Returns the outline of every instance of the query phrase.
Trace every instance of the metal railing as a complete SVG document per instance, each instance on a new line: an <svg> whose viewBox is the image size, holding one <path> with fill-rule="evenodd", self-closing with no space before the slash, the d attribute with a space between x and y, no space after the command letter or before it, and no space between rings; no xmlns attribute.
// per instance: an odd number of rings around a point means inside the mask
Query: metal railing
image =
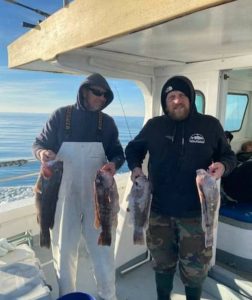
<svg viewBox="0 0 252 300"><path fill-rule="evenodd" d="M32 158L30 159L21 159L4 161L0 161L0 168L10 167L13 166L17 166L19 167L32 162L37 162L37 160ZM38 172L32 172L34 173L29 173L21 175L16 176L12 176L4 178L0 178L0 183L5 182L13 181L14 180L26 178L36 176L40 173Z"/></svg>

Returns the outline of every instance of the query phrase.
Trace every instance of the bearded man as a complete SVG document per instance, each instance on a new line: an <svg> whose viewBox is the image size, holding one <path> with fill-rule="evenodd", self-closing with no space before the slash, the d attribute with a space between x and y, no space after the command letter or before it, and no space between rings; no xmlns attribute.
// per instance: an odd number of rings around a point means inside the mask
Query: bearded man
<svg viewBox="0 0 252 300"><path fill-rule="evenodd" d="M174 274L179 261L180 275L185 287L186 300L200 300L203 282L207 275L209 263L212 256L212 247L205 247L205 236L201 224L201 207L195 181L197 169L208 169L211 175L218 179L224 175L228 175L236 166L236 158L228 143L221 125L216 118L198 113L195 104L195 90L191 81L183 76L174 76L164 84L161 94L161 104L164 114L148 121L137 136L126 147L126 157L129 167L132 172L133 183L137 177L143 175L142 164L146 154L149 153L148 173L152 186L152 192L153 196L147 236L147 244L153 259L155 274L158 300L168 300L172 291Z"/></svg>

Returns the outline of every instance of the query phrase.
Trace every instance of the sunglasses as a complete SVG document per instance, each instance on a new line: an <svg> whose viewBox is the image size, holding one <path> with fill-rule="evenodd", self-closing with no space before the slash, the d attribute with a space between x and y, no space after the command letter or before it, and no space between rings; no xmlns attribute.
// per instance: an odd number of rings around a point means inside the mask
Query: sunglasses
<svg viewBox="0 0 252 300"><path fill-rule="evenodd" d="M88 89L96 96L101 97L99 96L104 96L106 99L108 94L107 91L106 92L102 92L99 90L92 88L89 87Z"/></svg>

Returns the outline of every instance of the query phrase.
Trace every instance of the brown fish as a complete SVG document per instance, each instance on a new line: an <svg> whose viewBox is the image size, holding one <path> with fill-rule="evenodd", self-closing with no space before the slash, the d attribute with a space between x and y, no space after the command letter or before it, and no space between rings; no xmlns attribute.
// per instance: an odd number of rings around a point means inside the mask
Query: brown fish
<svg viewBox="0 0 252 300"><path fill-rule="evenodd" d="M119 211L119 197L117 189L116 183L113 176L109 172L100 170L97 173L95 180L95 220L94 224L96 229L101 227L101 231L100 235L98 239L98 245L106 245L110 246L112 238L111 232L112 230L112 226L117 226L117 214Z"/></svg>
<svg viewBox="0 0 252 300"><path fill-rule="evenodd" d="M40 173L37 180L34 191L35 191L35 200L37 211L37 221L40 226L40 246L50 248L50 233L49 228L52 229L54 224L54 219L58 197L59 190L63 171L63 162L59 161L51 161L45 165L41 166Z"/></svg>
<svg viewBox="0 0 252 300"><path fill-rule="evenodd" d="M143 245L145 243L144 238L144 230L146 230L148 226L148 222L149 218L151 202L151 190L150 183L146 176L138 176L132 186L130 193L128 197L129 204L128 211L130 212L130 216L131 222L134 227L133 242L135 244Z"/></svg>
<svg viewBox="0 0 252 300"><path fill-rule="evenodd" d="M201 204L202 220L202 228L205 233L205 247L209 247L213 245L213 232L214 228L216 228L218 220L218 215L220 203L220 195L219 190L217 186L216 179L203 169L196 170L197 177L196 175L196 183L198 191Z"/></svg>

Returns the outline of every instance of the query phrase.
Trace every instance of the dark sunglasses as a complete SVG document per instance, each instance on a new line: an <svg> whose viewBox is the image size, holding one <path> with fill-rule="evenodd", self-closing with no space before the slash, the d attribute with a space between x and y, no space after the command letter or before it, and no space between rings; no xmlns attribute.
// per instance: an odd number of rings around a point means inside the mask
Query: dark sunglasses
<svg viewBox="0 0 252 300"><path fill-rule="evenodd" d="M107 91L106 92L102 92L99 90L89 87L88 89L96 96L101 97L99 96L104 96L106 99L108 94Z"/></svg>

